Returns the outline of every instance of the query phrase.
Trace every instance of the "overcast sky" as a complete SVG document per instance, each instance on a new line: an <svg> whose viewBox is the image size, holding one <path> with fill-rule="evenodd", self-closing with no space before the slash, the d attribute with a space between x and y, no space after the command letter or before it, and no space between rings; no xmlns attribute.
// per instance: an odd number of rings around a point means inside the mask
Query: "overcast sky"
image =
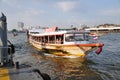
<svg viewBox="0 0 120 80"><path fill-rule="evenodd" d="M25 26L45 26L50 27L54 26L63 27L70 27L70 25L73 25L78 27L81 25L85 24L89 26L93 26L106 23L120 24L120 0L0 0L0 12L3 12L7 17L8 29L18 28L17 22L24 22ZM0 15L1 17L1 13Z"/></svg>

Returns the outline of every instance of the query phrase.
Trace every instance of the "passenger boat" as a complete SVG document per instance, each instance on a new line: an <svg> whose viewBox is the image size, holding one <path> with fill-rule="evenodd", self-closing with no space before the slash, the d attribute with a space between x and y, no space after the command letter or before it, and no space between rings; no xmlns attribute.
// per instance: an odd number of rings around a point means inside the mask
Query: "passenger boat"
<svg viewBox="0 0 120 80"><path fill-rule="evenodd" d="M98 54L102 51L102 47L105 45L102 43L97 43L99 42L93 43L92 44L89 40L89 37L90 31L85 31L81 30L83 31L73 30L61 30L56 27L51 27L53 28L46 29L43 31L42 29L42 31L38 29L29 30L28 35L29 43L33 45L33 46L39 50L43 50L48 52L49 53L60 56L73 56L84 57L90 52L98 48L99 49L95 52Z"/></svg>

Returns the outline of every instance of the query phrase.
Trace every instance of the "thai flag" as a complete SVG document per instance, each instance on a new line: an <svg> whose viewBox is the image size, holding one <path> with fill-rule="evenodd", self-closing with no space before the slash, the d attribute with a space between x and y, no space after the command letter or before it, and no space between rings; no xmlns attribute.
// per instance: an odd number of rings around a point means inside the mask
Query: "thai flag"
<svg viewBox="0 0 120 80"><path fill-rule="evenodd" d="M94 40L98 40L98 36L95 34L94 33L93 38Z"/></svg>

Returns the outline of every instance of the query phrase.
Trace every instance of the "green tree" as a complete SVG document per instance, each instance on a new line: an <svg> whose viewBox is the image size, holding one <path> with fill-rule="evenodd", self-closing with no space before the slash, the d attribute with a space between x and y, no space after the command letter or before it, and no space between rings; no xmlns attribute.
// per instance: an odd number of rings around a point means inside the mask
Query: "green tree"
<svg viewBox="0 0 120 80"><path fill-rule="evenodd" d="M17 30L16 29L12 29L11 32L17 32Z"/></svg>

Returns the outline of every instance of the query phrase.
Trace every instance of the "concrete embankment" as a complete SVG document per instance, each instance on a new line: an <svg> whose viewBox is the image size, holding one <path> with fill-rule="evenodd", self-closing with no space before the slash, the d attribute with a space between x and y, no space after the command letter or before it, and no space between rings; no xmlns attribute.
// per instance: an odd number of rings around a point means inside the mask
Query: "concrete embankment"
<svg viewBox="0 0 120 80"><path fill-rule="evenodd" d="M0 67L0 80L51 80L49 75L44 72L41 72L40 68L38 68L40 67L35 65L39 63L39 60L35 57L30 54L31 55L23 55L23 57L19 59L16 60L19 60L19 64L16 64L13 66L7 65L7 67ZM47 79L42 78L44 77ZM17 65L17 67L15 66Z"/></svg>

